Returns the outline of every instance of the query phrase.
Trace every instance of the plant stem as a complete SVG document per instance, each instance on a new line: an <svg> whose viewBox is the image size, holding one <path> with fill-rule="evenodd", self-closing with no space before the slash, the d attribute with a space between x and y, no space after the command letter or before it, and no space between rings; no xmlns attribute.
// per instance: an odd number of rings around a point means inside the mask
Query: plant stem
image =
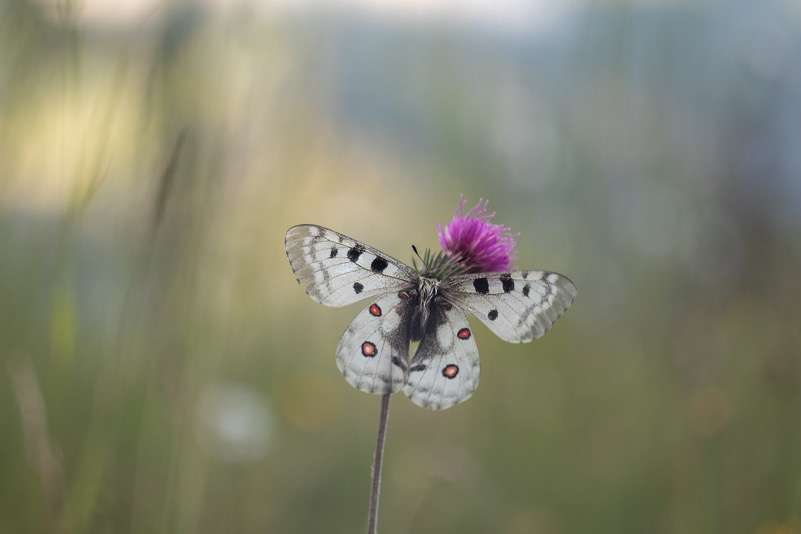
<svg viewBox="0 0 801 534"><path fill-rule="evenodd" d="M370 501L368 516L368 534L376 534L377 530L377 519L382 466L383 460L383 454L389 410L389 406L391 393L387 393L382 396L381 403L381 408L377 436L376 447L374 455L374 461L372 469L372 477Z"/></svg>

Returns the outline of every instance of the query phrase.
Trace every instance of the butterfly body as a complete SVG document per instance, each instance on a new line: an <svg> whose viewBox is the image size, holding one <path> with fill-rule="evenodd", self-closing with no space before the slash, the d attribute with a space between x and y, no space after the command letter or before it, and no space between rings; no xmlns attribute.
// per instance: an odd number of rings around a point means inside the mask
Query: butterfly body
<svg viewBox="0 0 801 534"><path fill-rule="evenodd" d="M404 292L411 300L412 316L411 314L409 329L410 337L412 341L420 341L426 333L429 322L432 316L432 309L437 306L441 306L445 303L439 295L439 280L432 276L423 275L419 277L417 287Z"/></svg>
<svg viewBox="0 0 801 534"><path fill-rule="evenodd" d="M337 365L348 382L359 390L376 394L403 391L416 404L433 409L444 409L469 398L477 387L480 371L478 352L465 312L473 314L505 341L526 342L541 336L570 305L575 297L575 287L565 276L545 271L522 271L458 274L447 264L417 270L369 246L326 228L313 225L299 225L287 231L285 246L290 263L298 279L313 300L329 306L342 306L368 298L371 303L358 314L343 334L336 352ZM408 355L411 340L420 342L413 356Z"/></svg>

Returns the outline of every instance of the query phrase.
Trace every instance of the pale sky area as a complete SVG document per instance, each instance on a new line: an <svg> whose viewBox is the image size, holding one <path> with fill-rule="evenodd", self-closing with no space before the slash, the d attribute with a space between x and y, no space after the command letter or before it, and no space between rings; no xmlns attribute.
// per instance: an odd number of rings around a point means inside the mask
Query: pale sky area
<svg viewBox="0 0 801 534"><path fill-rule="evenodd" d="M426 22L485 26L511 30L528 30L544 25L575 7L580 0L477 0L171 0L80 0L76 4L78 24L90 26L126 25L146 22L147 18L155 16L171 4L193 3L225 11L248 9L266 15L304 14L329 10L350 12L372 16L387 17L414 22ZM49 12L56 14L55 6L63 0L36 0Z"/></svg>

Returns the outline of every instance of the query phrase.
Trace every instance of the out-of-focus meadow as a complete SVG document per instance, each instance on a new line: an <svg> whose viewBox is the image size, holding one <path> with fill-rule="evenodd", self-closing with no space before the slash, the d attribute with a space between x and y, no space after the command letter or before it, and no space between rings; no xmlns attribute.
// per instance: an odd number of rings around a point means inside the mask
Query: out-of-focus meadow
<svg viewBox="0 0 801 534"><path fill-rule="evenodd" d="M333 350L359 306L331 310L313 303L296 283L283 251L284 232L293 224L317 223L353 236L408 262L416 247L436 248L436 224L449 219L462 192L471 203L487 197L498 221L518 232L519 267L564 272L579 287L575 305L543 339L527 345L506 345L475 321L483 371L479 389L470 401L444 412L429 412L396 395L390 415L379 526L384 533L800 533L801 519L801 10L797 2L509 2L280 2L63 2L7 0L0 5L0 532L253 532L354 533L365 529L370 470L380 398L352 390L336 369Z"/></svg>

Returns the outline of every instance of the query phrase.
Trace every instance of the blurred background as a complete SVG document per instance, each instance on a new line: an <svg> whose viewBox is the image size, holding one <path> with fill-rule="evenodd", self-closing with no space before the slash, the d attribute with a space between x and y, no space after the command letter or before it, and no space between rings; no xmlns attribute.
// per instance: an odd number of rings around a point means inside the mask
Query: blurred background
<svg viewBox="0 0 801 534"><path fill-rule="evenodd" d="M475 321L483 371L480 386L471 400L444 412L429 412L396 395L390 416L378 530L388 533L801 533L801 3L786 1L292 0L2 0L0 15L0 533L364 532L379 398L356 391L341 378L333 358L339 337L361 306L330 310L312 302L296 282L282 249L285 230L300 222L325 225L410 262L411 246L437 248L435 225L450 219L462 192L470 205L485 197L498 222L518 231L518 267L561 271L579 287L575 305L544 338L528 345L506 345Z"/></svg>

